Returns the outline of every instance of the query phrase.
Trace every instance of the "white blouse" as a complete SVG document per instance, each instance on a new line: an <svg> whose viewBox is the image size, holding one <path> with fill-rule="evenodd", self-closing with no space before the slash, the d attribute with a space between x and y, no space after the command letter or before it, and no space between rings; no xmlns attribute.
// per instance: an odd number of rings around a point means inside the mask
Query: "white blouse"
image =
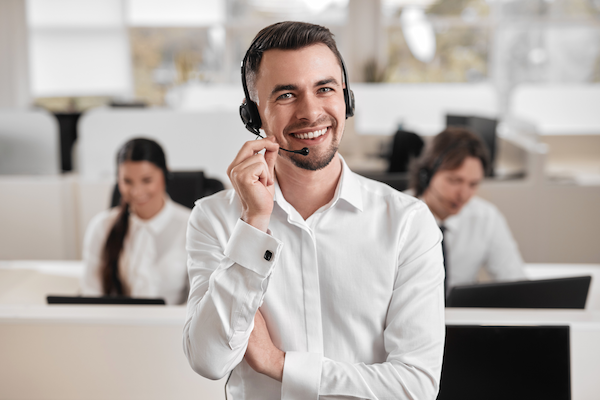
<svg viewBox="0 0 600 400"><path fill-rule="evenodd" d="M149 220L144 220L131 213L129 219L129 226L119 262L119 274L131 297L157 297L164 298L167 304L180 304L185 302L189 288L186 263L187 255L185 247L187 224L191 210L166 198L165 204L159 213ZM85 270L81 284L83 295L99 296L103 295L102 284L100 273L102 254L108 234L113 225L120 209L113 208L102 212L93 218L86 231L83 248L83 258Z"/></svg>

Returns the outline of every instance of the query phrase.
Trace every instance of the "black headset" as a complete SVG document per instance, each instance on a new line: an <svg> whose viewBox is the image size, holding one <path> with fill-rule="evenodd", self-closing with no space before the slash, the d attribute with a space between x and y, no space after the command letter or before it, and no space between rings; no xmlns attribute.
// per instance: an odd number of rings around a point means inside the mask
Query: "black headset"
<svg viewBox="0 0 600 400"><path fill-rule="evenodd" d="M262 126L262 122L258 110L256 103L250 99L249 91L247 85L245 70L246 64L250 51L262 37L263 35L256 37L248 49L241 64L241 78L245 97L245 101L240 105L239 110L240 116L247 130L256 135L262 137L259 130ZM344 62L340 54L339 55L343 74L344 82L346 86L343 90L344 97L346 108L346 119L354 115L355 105L355 100L353 92L349 87L349 83Z"/></svg>

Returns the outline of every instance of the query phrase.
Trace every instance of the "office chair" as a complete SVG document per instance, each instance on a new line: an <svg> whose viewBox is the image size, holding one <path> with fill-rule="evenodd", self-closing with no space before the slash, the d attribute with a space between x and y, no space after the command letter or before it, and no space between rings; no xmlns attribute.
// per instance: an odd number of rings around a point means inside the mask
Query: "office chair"
<svg viewBox="0 0 600 400"><path fill-rule="evenodd" d="M166 190L172 200L186 207L192 209L196 200L215 193L225 188L223 184L220 180L205 177L203 171L179 171L175 172L171 172L167 184ZM111 202L111 208L120 205L121 195L116 183L113 192Z"/></svg>
<svg viewBox="0 0 600 400"><path fill-rule="evenodd" d="M388 173L408 172L410 161L414 158L418 158L422 151L424 146L424 142L418 134L400 129L394 135L392 150L389 156L389 162Z"/></svg>

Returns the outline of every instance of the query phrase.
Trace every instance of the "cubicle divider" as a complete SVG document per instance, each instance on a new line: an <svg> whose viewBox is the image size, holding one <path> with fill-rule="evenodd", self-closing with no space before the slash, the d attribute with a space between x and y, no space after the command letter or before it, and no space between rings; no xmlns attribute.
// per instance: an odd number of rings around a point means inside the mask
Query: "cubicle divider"
<svg viewBox="0 0 600 400"><path fill-rule="evenodd" d="M39 109L0 109L0 175L57 175L60 171L60 141L58 124L55 118L45 110Z"/></svg>
<svg viewBox="0 0 600 400"><path fill-rule="evenodd" d="M401 123L405 130L410 130L424 136L436 135L446 126L445 114L469 115L496 118L499 113L498 98L494 87L489 83L473 84L382 84L352 84L356 100L355 127L356 132L360 134L392 135Z"/></svg>
<svg viewBox="0 0 600 400"><path fill-rule="evenodd" d="M256 138L245 129L237 111L217 111L211 112L181 111L165 109L115 109L101 108L87 113L81 118L79 126L78 162L80 177L85 180L112 179L116 176L116 152L128 140L135 137L146 137L155 140L162 145L166 153L168 166L173 170L203 170L206 175L227 182L226 170L229 164L234 158L244 142Z"/></svg>

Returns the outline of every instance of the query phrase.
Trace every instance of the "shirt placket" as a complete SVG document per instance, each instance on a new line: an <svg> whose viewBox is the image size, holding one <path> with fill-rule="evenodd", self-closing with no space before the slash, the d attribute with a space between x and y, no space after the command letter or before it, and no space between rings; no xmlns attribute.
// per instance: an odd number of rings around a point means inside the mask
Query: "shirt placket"
<svg viewBox="0 0 600 400"><path fill-rule="evenodd" d="M317 245L314 233L308 226L303 227L301 260L304 301L305 323L307 340L308 352L313 353L323 354L322 331L322 322L320 298L320 288L318 268Z"/></svg>

